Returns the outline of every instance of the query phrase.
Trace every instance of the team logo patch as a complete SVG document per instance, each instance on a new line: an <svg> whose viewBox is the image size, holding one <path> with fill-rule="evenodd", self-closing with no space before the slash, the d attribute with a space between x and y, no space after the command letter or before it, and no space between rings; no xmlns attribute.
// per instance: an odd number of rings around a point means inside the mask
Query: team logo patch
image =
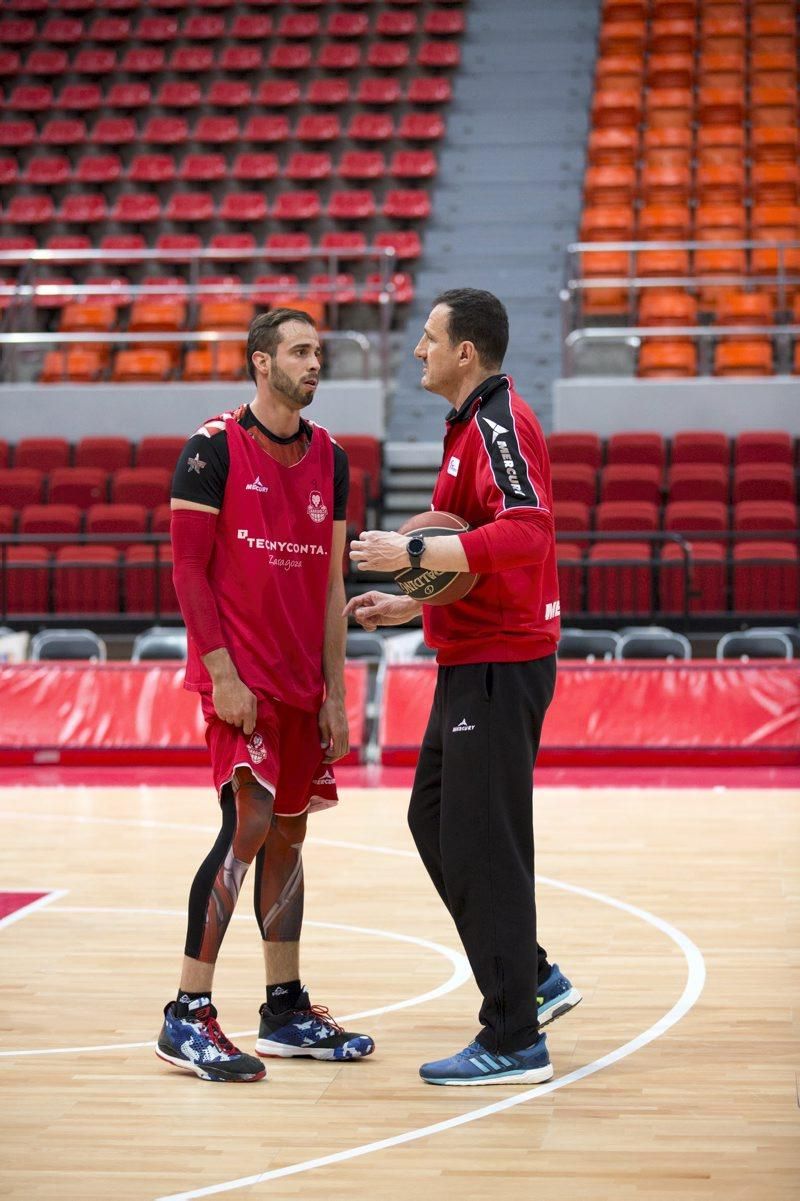
<svg viewBox="0 0 800 1201"><path fill-rule="evenodd" d="M460 459L455 456L451 456L448 464L447 471L448 474L454 477L458 475L460 464Z"/></svg>
<svg viewBox="0 0 800 1201"><path fill-rule="evenodd" d="M309 498L309 504L307 510L309 516L315 523L321 523L328 517L328 509L318 491L311 491Z"/></svg>
<svg viewBox="0 0 800 1201"><path fill-rule="evenodd" d="M194 472L199 475L202 469L206 466L206 462L200 459L199 452L192 458L187 458L187 466L190 473Z"/></svg>
<svg viewBox="0 0 800 1201"><path fill-rule="evenodd" d="M247 748L249 756L252 762L258 764L262 762L267 756L267 751L265 747L263 738L258 732L254 732L247 744Z"/></svg>

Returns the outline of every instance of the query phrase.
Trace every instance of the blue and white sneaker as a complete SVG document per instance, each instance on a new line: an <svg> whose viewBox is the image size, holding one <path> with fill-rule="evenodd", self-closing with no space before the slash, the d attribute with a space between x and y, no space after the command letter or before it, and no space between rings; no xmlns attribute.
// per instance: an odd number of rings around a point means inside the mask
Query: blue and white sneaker
<svg viewBox="0 0 800 1201"><path fill-rule="evenodd" d="M485 1085L521 1085L542 1083L552 1078L553 1070L546 1044L546 1036L541 1035L531 1047L512 1052L489 1052L477 1040L450 1058L423 1064L420 1069L420 1075L426 1083L437 1085L472 1086Z"/></svg>
<svg viewBox="0 0 800 1201"><path fill-rule="evenodd" d="M332 1017L326 1007L316 1005L312 1007L306 990L300 993L295 1009L279 1014L274 1013L266 1003L261 1006L259 1033L255 1049L260 1056L299 1057L310 1057L315 1059L343 1061L363 1058L374 1052L374 1042L370 1036L345 1031Z"/></svg>
<svg viewBox="0 0 800 1201"><path fill-rule="evenodd" d="M568 1012L580 1003L582 995L561 972L557 964L554 964L546 981L539 984L537 989L538 1019L540 1028Z"/></svg>
<svg viewBox="0 0 800 1201"><path fill-rule="evenodd" d="M217 1009L209 1002L196 1007L185 1018L175 1015L175 1002L168 1003L164 1011L164 1021L156 1046L156 1056L175 1066L194 1073L202 1079L211 1081L250 1082L264 1079L266 1072L264 1066L257 1058L243 1053L225 1036L217 1021Z"/></svg>

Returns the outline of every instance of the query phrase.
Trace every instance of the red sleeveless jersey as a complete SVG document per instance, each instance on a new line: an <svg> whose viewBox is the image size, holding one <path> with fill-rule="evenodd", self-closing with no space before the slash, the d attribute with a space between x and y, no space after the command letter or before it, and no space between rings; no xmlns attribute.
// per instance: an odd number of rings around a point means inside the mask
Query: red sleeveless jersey
<svg viewBox="0 0 800 1201"><path fill-rule="evenodd" d="M299 709L316 710L322 702L324 687L322 656L333 525L333 442L325 429L315 425L306 455L290 466L279 463L229 413L211 421L223 421L228 443L230 466L207 576L216 599L224 640L242 681L259 697L272 697ZM212 682L190 637L185 682L186 689L210 693Z"/></svg>

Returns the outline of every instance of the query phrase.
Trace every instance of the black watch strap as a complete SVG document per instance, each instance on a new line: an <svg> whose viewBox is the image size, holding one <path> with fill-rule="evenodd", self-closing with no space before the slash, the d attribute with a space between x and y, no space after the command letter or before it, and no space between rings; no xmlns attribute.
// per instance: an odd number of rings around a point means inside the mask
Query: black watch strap
<svg viewBox="0 0 800 1201"><path fill-rule="evenodd" d="M421 558L425 550L425 542L423 538L417 534L408 539L407 546L407 551L411 567L415 569L419 569L421 565Z"/></svg>

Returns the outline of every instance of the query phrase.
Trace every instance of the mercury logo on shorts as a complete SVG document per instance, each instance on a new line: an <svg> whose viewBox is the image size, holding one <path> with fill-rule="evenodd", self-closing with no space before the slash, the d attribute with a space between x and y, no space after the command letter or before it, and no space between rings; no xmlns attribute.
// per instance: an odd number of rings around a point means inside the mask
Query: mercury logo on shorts
<svg viewBox="0 0 800 1201"><path fill-rule="evenodd" d="M452 728L452 733L470 732L475 729L475 724L468 724L466 718L462 717L460 722Z"/></svg>
<svg viewBox="0 0 800 1201"><path fill-rule="evenodd" d="M309 505L307 509L307 513L312 520L317 523L322 523L327 517L328 513L328 509L318 491L311 491L309 498Z"/></svg>

